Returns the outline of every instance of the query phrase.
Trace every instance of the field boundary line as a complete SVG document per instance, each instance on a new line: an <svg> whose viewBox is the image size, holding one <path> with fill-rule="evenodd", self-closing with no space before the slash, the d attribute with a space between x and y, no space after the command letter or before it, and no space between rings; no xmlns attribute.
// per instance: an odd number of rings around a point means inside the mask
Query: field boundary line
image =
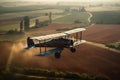
<svg viewBox="0 0 120 80"><path fill-rule="evenodd" d="M60 80L64 80L64 78L57 77L53 77L41 76L29 75L22 74L18 73L15 73L16 76L21 77L23 76L26 77L38 79L46 79L47 78L55 80L54 79Z"/></svg>
<svg viewBox="0 0 120 80"><path fill-rule="evenodd" d="M120 53L120 50L118 50L111 48L105 46L107 45L103 44L94 42L88 41L86 41L86 44L92 45L98 47L111 51L115 52Z"/></svg>

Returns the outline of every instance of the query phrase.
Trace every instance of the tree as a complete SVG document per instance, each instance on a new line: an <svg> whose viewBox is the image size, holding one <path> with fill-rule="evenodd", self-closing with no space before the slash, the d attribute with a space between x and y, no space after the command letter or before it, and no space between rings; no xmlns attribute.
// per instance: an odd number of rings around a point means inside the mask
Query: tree
<svg viewBox="0 0 120 80"><path fill-rule="evenodd" d="M36 28L39 27L39 20L37 18L35 21L35 26Z"/></svg>
<svg viewBox="0 0 120 80"><path fill-rule="evenodd" d="M23 26L24 28L23 24L23 20L21 20L20 23L20 32L24 31L23 30Z"/></svg>
<svg viewBox="0 0 120 80"><path fill-rule="evenodd" d="M30 20L29 16L25 16L24 19L24 29L27 30L29 29L30 25Z"/></svg>
<svg viewBox="0 0 120 80"><path fill-rule="evenodd" d="M82 8L78 10L81 12L86 12L86 11L84 7L83 6Z"/></svg>
<svg viewBox="0 0 120 80"><path fill-rule="evenodd" d="M49 20L51 24L52 22L52 12L50 12L49 15Z"/></svg>
<svg viewBox="0 0 120 80"><path fill-rule="evenodd" d="M74 23L80 23L82 22L78 19L79 20L75 20Z"/></svg>

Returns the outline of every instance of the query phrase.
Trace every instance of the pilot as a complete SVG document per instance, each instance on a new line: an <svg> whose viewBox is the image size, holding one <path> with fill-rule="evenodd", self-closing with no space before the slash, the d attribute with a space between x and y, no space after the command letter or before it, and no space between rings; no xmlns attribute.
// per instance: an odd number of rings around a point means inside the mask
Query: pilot
<svg viewBox="0 0 120 80"><path fill-rule="evenodd" d="M71 45L73 45L73 40L69 40L71 41Z"/></svg>
<svg viewBox="0 0 120 80"><path fill-rule="evenodd" d="M27 39L28 46L33 46L34 44L33 40L32 39L31 40L29 36Z"/></svg>

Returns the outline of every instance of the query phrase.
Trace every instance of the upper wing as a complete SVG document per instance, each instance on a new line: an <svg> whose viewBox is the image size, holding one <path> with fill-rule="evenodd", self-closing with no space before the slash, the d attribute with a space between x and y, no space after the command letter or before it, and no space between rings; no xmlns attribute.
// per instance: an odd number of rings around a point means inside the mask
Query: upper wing
<svg viewBox="0 0 120 80"><path fill-rule="evenodd" d="M52 34L44 36L33 37L30 39L39 40L48 40L49 39L61 37L67 35L63 33L58 33L56 34Z"/></svg>
<svg viewBox="0 0 120 80"><path fill-rule="evenodd" d="M66 34L71 34L75 33L86 30L85 28L79 28L75 29L63 32Z"/></svg>
<svg viewBox="0 0 120 80"><path fill-rule="evenodd" d="M78 33L76 32L84 31L86 29L84 28L78 28L76 29L75 29L67 31L61 33L51 34L43 36L31 37L31 39L36 40L46 40L50 39L57 38L65 36L69 34Z"/></svg>

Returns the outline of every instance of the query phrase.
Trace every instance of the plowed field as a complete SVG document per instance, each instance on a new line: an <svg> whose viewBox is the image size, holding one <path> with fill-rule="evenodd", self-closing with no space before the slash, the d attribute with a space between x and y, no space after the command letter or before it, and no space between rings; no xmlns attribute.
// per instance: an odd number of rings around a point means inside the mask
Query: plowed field
<svg viewBox="0 0 120 80"><path fill-rule="evenodd" d="M120 25L92 25L94 26L87 27L85 33L84 31L84 35L83 36L85 40L87 40L100 43L108 43L120 41Z"/></svg>
<svg viewBox="0 0 120 80"><path fill-rule="evenodd" d="M25 51L23 49L25 45L26 44L20 43L16 43L14 48L12 52L14 53L13 56L12 63L10 64L17 66L32 68L40 68L56 70L67 71L77 72L82 73L86 73L92 75L103 75L107 76L113 80L119 80L120 78L120 57L120 53L114 52L109 50L94 46L86 44L83 44L77 47L77 51L75 53L71 53L70 50L66 49L63 50L61 59L56 59L54 58L54 54L47 56L43 57L39 57L35 56L34 55L39 52L39 49L33 49ZM84 32L84 39L97 42L100 43L108 43L114 41L120 40L119 35L120 30L120 26L118 25L96 25L92 26L86 28L88 29ZM0 54L0 64L5 65L11 52L12 43L0 43L0 49L2 50ZM46 27L45 30L47 30L52 29ZM54 27L53 29L55 29ZM102 27L103 26L105 27Z"/></svg>

